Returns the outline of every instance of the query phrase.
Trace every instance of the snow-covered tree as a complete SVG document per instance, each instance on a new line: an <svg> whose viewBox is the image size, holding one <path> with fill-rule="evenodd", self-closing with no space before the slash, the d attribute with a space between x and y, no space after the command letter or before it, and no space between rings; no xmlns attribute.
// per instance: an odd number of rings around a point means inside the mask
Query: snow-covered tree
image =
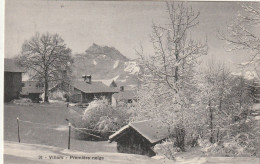
<svg viewBox="0 0 260 164"><path fill-rule="evenodd" d="M187 132L192 132L194 125L194 116L199 116L199 103L198 89L196 86L198 83L197 75L195 69L197 64L199 64L198 59L201 56L207 54L207 45L193 40L189 34L191 33L191 29L197 25L198 23L199 12L194 12L192 7L186 5L186 3L166 3L169 21L165 26L153 24L152 29L151 41L155 52L149 56L147 56L143 53L142 48L137 52L140 57L140 66L145 69L141 77L142 85L139 92L138 102L135 106L136 115L135 119L153 119L167 126L170 132L175 136L177 145L184 151L185 136L187 136Z"/></svg>
<svg viewBox="0 0 260 164"><path fill-rule="evenodd" d="M105 133L111 131L115 131L117 130L128 123L129 115L130 115L129 110L128 112L126 108L115 108L109 104L105 98L104 98L100 100L95 100L90 103L89 104L89 105L85 110L82 116L81 126L86 127L89 129L98 130Z"/></svg>
<svg viewBox="0 0 260 164"><path fill-rule="evenodd" d="M249 112L252 106L253 99L250 96L250 92L247 83L249 82L242 77L237 77L230 74L228 70L225 66L221 65L211 62L208 66L204 74L203 78L204 82L202 90L201 98L207 113L207 123L204 127L205 129L204 133L201 137L209 141L213 144L217 142L218 148L211 144L213 153L219 153L220 150L230 155L229 152L233 152L230 154L235 156L241 153L251 154L252 155L256 153L257 149L256 143L259 139L257 134L257 130L256 121L250 117Z"/></svg>
<svg viewBox="0 0 260 164"><path fill-rule="evenodd" d="M241 62L241 66L248 66L253 68L258 75L259 79L260 77L260 34L258 29L260 24L260 7L259 3L250 3L248 2L241 5L244 10L239 13L232 23L227 27L227 31L226 32L224 31L220 32L220 39L224 40L230 45L230 49L231 51L235 51L237 50L241 51L248 56L248 60L242 63Z"/></svg>

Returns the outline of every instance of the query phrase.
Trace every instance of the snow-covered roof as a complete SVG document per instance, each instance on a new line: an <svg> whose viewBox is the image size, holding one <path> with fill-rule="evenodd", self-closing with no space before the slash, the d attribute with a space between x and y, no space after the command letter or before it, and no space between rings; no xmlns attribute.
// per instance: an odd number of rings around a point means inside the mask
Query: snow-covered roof
<svg viewBox="0 0 260 164"><path fill-rule="evenodd" d="M101 82L105 84L106 86L110 86L110 84L115 80L111 79L105 80L106 79L102 80L91 80L94 82Z"/></svg>
<svg viewBox="0 0 260 164"><path fill-rule="evenodd" d="M159 125L155 122L151 120L144 120L146 121L133 122L123 127L119 130L109 137L110 142L115 141L123 135L127 135L127 133L123 133L127 131L127 129L131 128L138 132L139 134L145 138L151 143L153 144L158 142L168 137L169 135L168 129L165 127Z"/></svg>
<svg viewBox="0 0 260 164"><path fill-rule="evenodd" d="M110 86L112 84L110 83L116 82L116 81L119 77L119 75L116 76L110 79L94 79L91 81L96 82L101 82L105 84L106 86Z"/></svg>
<svg viewBox="0 0 260 164"><path fill-rule="evenodd" d="M91 82L91 84L84 81L74 81L70 84L74 87L85 93L114 93L118 92L116 90L112 88L107 86L101 82Z"/></svg>
<svg viewBox="0 0 260 164"><path fill-rule="evenodd" d="M112 143L112 139L113 139L117 136L122 133L131 126L127 125L123 127L116 132L110 136L109 135L109 139Z"/></svg>

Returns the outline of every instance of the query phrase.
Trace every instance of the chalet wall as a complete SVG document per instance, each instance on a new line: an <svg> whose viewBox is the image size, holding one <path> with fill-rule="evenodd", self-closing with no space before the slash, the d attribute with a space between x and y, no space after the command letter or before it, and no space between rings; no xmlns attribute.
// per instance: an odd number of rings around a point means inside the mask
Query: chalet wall
<svg viewBox="0 0 260 164"><path fill-rule="evenodd" d="M5 72L4 75L4 101L7 102L13 100L13 99L17 99L21 90L22 84L22 74L20 71L19 73L13 72Z"/></svg>

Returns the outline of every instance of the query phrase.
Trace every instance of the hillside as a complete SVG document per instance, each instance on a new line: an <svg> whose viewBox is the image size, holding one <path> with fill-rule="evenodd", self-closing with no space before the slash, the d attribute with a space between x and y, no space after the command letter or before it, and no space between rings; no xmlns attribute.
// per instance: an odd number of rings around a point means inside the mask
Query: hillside
<svg viewBox="0 0 260 164"><path fill-rule="evenodd" d="M93 45L88 48L84 53L80 54L76 54L74 58L73 71L73 75L76 79L80 79L83 74L87 74L92 75L93 80L115 80L119 86L123 85L127 88L131 88L137 85L137 75L140 69L135 61L132 61L123 55L116 49L114 47L102 46L93 43Z"/></svg>

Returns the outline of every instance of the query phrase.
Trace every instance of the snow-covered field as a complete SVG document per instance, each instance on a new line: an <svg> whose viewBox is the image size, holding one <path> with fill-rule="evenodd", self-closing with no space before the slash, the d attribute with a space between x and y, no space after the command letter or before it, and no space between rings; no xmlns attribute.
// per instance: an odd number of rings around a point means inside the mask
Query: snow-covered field
<svg viewBox="0 0 260 164"><path fill-rule="evenodd" d="M93 164L97 163L101 163L131 164L129 163L138 164L158 164L162 163L187 164L248 164L259 164L259 158L246 158L242 157L238 158L228 157L195 157L192 155L185 155L181 157L177 158L177 161L171 161L164 159L160 159L156 157L151 158L144 156L131 154L113 153L106 153L102 152L92 153L88 153L55 147L33 144L28 144L13 142L5 141L4 146L4 163L17 163L21 164L42 163L46 164L51 163L60 163L64 164L71 163L89 163Z"/></svg>

